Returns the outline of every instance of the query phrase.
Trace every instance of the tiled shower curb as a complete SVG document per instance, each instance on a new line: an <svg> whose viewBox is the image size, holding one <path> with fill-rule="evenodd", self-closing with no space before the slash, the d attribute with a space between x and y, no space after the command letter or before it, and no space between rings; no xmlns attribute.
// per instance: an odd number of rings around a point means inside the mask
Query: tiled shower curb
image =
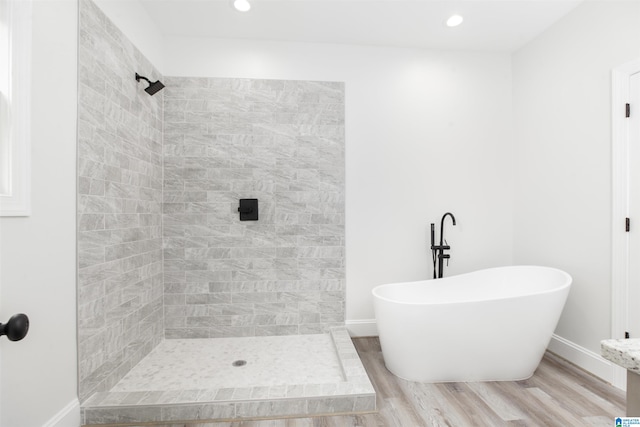
<svg viewBox="0 0 640 427"><path fill-rule="evenodd" d="M127 392L98 392L81 405L82 422L84 426L157 422L200 421L224 421L255 418L274 418L314 416L333 414L358 413L375 411L375 392L345 326L329 330L331 335L345 380L337 383L289 385L272 386L171 391Z"/></svg>

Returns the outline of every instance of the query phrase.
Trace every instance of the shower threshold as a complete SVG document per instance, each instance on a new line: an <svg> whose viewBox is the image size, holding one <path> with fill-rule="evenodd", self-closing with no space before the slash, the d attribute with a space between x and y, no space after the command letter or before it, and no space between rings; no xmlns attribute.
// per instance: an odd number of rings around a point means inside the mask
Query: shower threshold
<svg viewBox="0 0 640 427"><path fill-rule="evenodd" d="M86 426L125 425L140 423L161 423L192 422L299 417L375 412L375 392L345 327L331 328L327 334L271 337L219 338L200 340L166 340L162 342L109 391L96 393L81 405L82 424Z"/></svg>

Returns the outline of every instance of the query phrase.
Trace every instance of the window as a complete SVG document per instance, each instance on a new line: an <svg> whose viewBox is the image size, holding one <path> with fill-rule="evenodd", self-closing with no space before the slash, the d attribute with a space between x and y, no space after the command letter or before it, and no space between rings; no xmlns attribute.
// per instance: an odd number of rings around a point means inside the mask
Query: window
<svg viewBox="0 0 640 427"><path fill-rule="evenodd" d="M0 216L26 216L30 214L30 141L29 122L31 30L31 0L0 0Z"/></svg>

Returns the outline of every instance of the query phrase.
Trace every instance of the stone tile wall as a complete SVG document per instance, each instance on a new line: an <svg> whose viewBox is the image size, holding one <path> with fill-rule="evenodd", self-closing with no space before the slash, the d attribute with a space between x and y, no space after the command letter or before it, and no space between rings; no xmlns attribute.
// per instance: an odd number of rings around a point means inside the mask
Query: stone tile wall
<svg viewBox="0 0 640 427"><path fill-rule="evenodd" d="M167 338L247 336L319 333L331 326L344 325L345 277L344 220L344 87L342 83L237 79L167 77L165 93L163 214L165 334ZM240 198L259 198L259 221L241 223L237 210Z"/></svg>
<svg viewBox="0 0 640 427"><path fill-rule="evenodd" d="M78 317L79 394L82 401L94 392L108 390L161 340L163 332L162 317L163 299L161 210L162 192L162 142L163 96L162 91L151 98L143 89L147 85L134 81L136 71L151 78L161 77L158 72L90 0L81 0L79 25L78 190Z"/></svg>

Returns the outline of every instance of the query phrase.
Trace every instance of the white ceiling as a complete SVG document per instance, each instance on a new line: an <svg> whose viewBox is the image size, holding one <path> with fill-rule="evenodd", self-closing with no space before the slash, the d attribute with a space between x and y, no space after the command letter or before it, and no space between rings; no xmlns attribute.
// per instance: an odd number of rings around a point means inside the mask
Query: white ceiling
<svg viewBox="0 0 640 427"><path fill-rule="evenodd" d="M227 0L139 0L163 35L328 43L336 43L387 46L512 52L525 44L579 4L581 0L411 0L251 0L252 9L245 13L235 11ZM453 13L464 15L465 22L457 28L447 28L445 20Z"/></svg>

